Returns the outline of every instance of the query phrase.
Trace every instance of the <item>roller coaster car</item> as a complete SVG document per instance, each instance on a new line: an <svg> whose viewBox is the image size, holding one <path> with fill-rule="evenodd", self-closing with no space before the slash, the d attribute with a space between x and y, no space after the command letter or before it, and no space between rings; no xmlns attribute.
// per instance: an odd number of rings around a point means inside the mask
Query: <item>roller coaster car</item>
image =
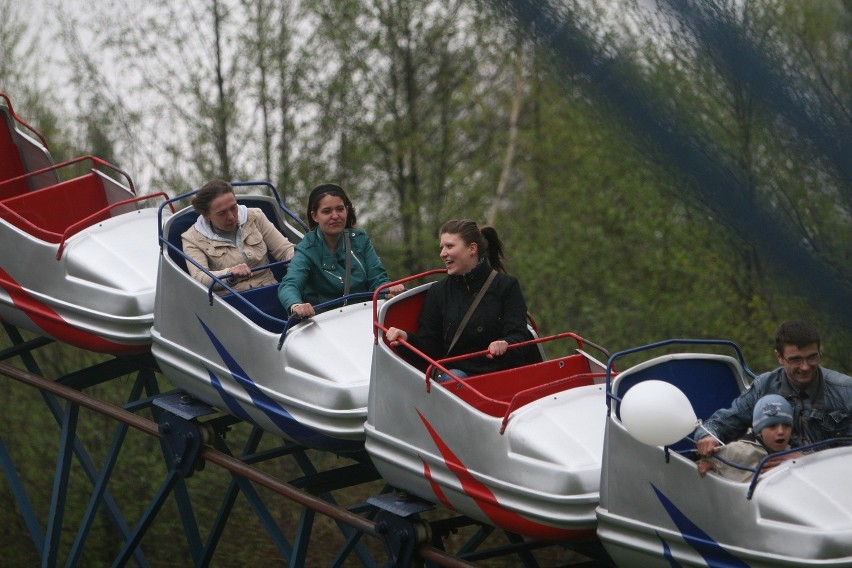
<svg viewBox="0 0 852 568"><path fill-rule="evenodd" d="M54 165L45 137L37 130L21 119L15 112L8 96L0 92L0 157L0 182L18 178L15 182L4 185L0 193L0 200L58 183L59 179L55 170L49 168ZM26 177L20 177L38 170L43 170L42 174Z"/></svg>
<svg viewBox="0 0 852 568"><path fill-rule="evenodd" d="M563 339L581 347L565 356L506 370L439 383L430 380L434 367L446 371L450 361L404 356L385 341L383 331L392 326L416 332L418 316L429 287L429 282L398 295L375 311L376 336L366 431L366 451L385 480L397 488L480 521L511 532L551 541L582 541L595 539L595 508L598 503L605 414L604 366L582 350L586 340L569 332L516 345L520 347Z"/></svg>
<svg viewBox="0 0 852 568"><path fill-rule="evenodd" d="M163 251L160 262L152 351L161 369L173 384L209 404L302 446L333 451L363 450L372 347L370 295L352 295L315 307L322 312L307 320L289 319L277 297L277 284L238 293L208 272L215 282L229 290L221 296L191 277L184 266L193 261L182 252L180 235L198 218L191 208L184 208L165 222L160 238ZM283 205L274 186L240 181L234 187L265 185L273 195L237 195L238 203L260 208L291 242L300 242L304 228L301 221ZM256 268L271 267L280 281L286 267L287 261ZM174 202L191 196L194 192L174 198Z"/></svg>
<svg viewBox="0 0 852 568"><path fill-rule="evenodd" d="M3 245L0 255L0 318L13 325L89 350L115 354L141 353L150 349L150 330L152 326L158 251L154 239L157 232L157 208L139 208L148 200L165 194L136 196L132 181L127 174L98 158L85 156L74 160L29 172L0 182L0 239ZM92 168L87 174L32 190L28 183L33 179L49 179L57 170L90 161ZM102 169L116 173L116 178L107 176Z"/></svg>
<svg viewBox="0 0 852 568"><path fill-rule="evenodd" d="M694 417L705 419L719 407L728 407L746 386L742 355L733 343L692 340L672 340L612 355L610 363L625 354L682 342L733 345L739 358L711 353L674 353L651 358L623 371L608 384L608 413L603 459L598 534L605 548L619 567L721 566L734 567L852 566L852 491L848 482L849 465L852 461L852 448L838 446L838 439L810 449L832 446L783 463L758 475L750 482L735 482L710 472L702 479L697 473L693 442L686 438L666 446L651 445L634 437L622 418L622 407L636 386L654 380L672 384L682 391L694 408ZM655 415L666 421L668 409L657 407Z"/></svg>

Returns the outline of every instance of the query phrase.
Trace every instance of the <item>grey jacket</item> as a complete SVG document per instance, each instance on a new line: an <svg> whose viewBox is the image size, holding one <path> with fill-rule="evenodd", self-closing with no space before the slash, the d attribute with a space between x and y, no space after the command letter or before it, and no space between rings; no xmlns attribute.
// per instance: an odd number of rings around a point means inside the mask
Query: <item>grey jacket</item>
<svg viewBox="0 0 852 568"><path fill-rule="evenodd" d="M746 433L752 422L753 409L758 399L768 394L778 394L790 400L794 410L794 421L792 445L798 446L841 436L852 436L852 378L836 371L820 367L817 379L818 383L818 393L812 404L812 408L803 410L795 400L796 394L788 383L783 366L772 371L762 374L755 379L749 388L734 400L730 408L718 410L702 425L725 443L739 438ZM700 428L698 438L706 437L708 435Z"/></svg>

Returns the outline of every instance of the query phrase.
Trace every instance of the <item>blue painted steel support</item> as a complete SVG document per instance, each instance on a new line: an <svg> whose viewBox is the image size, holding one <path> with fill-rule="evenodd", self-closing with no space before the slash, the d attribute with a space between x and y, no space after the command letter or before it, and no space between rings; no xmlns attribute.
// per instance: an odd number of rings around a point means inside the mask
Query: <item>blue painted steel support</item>
<svg viewBox="0 0 852 568"><path fill-rule="evenodd" d="M169 416L173 437L167 441L162 428L167 412L158 401L181 393L159 394L154 368L143 359L107 362L69 374L55 382L43 379L28 347L45 345L45 341L24 342L19 339L13 348L0 351L0 359L21 355L30 373L4 365L3 374L39 388L46 404L61 427L61 443L57 458L47 534L44 534L7 449L0 438L0 460L18 506L46 567L57 565L65 516L68 475L75 456L94 488L67 560L68 568L78 566L96 516L102 506L125 541L112 566L125 566L132 557L140 568L150 566L139 546L170 495L174 495L194 567L209 566L238 496L242 493L279 551L284 562L295 567L307 565L317 512L335 521L345 541L329 566L338 567L351 564L354 555L365 568L379 567L362 538L366 535L383 538L390 563L407 563L420 556L428 565L469 566L463 559L475 560L513 554L528 562L529 551L548 544L516 541L501 549L476 552L492 529L482 527L455 558L443 551L443 538L462 526L479 525L466 517L425 523L416 515L412 518L379 510L372 502L344 508L337 504L332 492L380 479L366 455L351 454L354 464L319 472L304 448L287 443L270 450L256 452L264 431L253 428L239 458L233 456L224 441L225 432L237 421L229 414L198 423L193 416L181 425ZM169 469L163 482L133 529L128 526L107 489L130 425L160 439ZM210 531L203 542L186 480L207 461L230 470L232 478ZM109 450L99 470L93 464L76 432L80 405L120 421ZM118 408L81 393L80 389L126 374L132 368L138 372L124 408ZM259 483L288 498L299 508L300 515L291 544L253 483ZM287 482L275 479L251 465L281 457L293 459L305 475ZM142 409L150 409L161 428L132 413ZM148 398L138 398L144 391Z"/></svg>
<svg viewBox="0 0 852 568"><path fill-rule="evenodd" d="M25 341L17 328L3 322L3 327L12 343L12 347L3 351L3 359L15 356L19 357L28 371L38 376L43 374L32 353L35 349L54 342L50 339L41 338ZM14 493L18 505L26 518L33 517L26 522L34 542L42 553L42 561L45 562L50 555L51 546L58 547L58 542L52 543L53 538L50 534L51 526L47 527L48 534L43 534L22 485L18 482L21 494ZM94 487L98 485L97 469L81 442L74 434L67 442L67 446L61 448L57 460L57 470L61 465L59 461L66 458L70 449ZM126 537L130 529L113 497L105 490L99 499L118 532ZM92 377L100 375L100 380L86 379L87 369L75 372L58 379L56 382L73 382L83 380L93 385L116 377L104 376L104 367L96 366L88 371ZM42 391L42 398L63 432L65 432L68 408L64 409L55 397ZM50 511L50 523L60 522L64 511L64 498L59 501L55 486ZM141 550L136 550L133 557L141 567L146 568L148 564ZM127 363L122 363L118 368L127 371ZM57 539L61 538L61 530L55 533ZM50 566L56 566L56 558ZM69 567L77 564L69 562ZM53 509L61 506L61 510Z"/></svg>
<svg viewBox="0 0 852 568"><path fill-rule="evenodd" d="M292 546L282 532L278 523L248 478L232 473L232 480L225 492L216 518L213 524L206 543L198 555L193 551L196 566L208 566L238 494L242 493L274 544L290 566L305 566L316 512L309 507L303 507ZM202 403L185 401L180 396L154 402L164 410L159 429L164 438L164 454L171 470L177 470L181 476L189 476L200 466L187 441L193 431L200 437L202 430L208 434L207 442L224 454L233 457L233 453L224 440L224 432L233 422L233 417L218 418L199 424L196 419L209 413L197 409ZM254 464L271 459L288 456L293 458L306 475L290 483L297 487L310 487L309 491L333 506L338 506L329 489L348 487L366 481L377 479L378 475L368 462L319 473L301 446L285 443L281 448L255 454L263 433L261 429L253 427L243 449L240 461L247 464ZM336 521L345 539L344 549L339 552L335 565L341 565L353 551L365 567L374 568L378 565L360 538L363 533L342 522ZM370 518L375 514L374 509L365 505L363 509Z"/></svg>
<svg viewBox="0 0 852 568"><path fill-rule="evenodd" d="M97 469L81 441L75 437L71 444L78 461L94 488L97 484L98 473ZM103 495L103 502L105 509L116 528L126 539L130 532L130 528L113 497L107 490ZM54 396L42 393L45 402L60 424L62 422L59 412L60 407ZM141 550L134 553L141 565L146 565Z"/></svg>
<svg viewBox="0 0 852 568"><path fill-rule="evenodd" d="M390 561L389 566L410 566L414 559L416 548L426 540L428 531L425 524L421 522L418 515L413 515L409 517L404 517L385 511L380 511L377 517L377 526Z"/></svg>
<svg viewBox="0 0 852 568"><path fill-rule="evenodd" d="M306 565L308 548L313 527L313 523L315 516L315 510L305 507L302 510L297 527L296 536L292 553L289 564L292 568L302 568Z"/></svg>
<svg viewBox="0 0 852 568"><path fill-rule="evenodd" d="M232 475L232 480L228 489L217 519L217 529L220 534L227 520L228 515L237 497L241 492L248 502L258 519L266 530L269 537L278 550L282 558L291 558L293 554L293 547L281 531L276 520L269 511L262 498L257 492L250 481L238 475ZM211 538L207 548L211 557L217 543Z"/></svg>
<svg viewBox="0 0 852 568"><path fill-rule="evenodd" d="M537 568L539 565L529 549L523 548L525 542L522 537L514 533L506 532L506 536L510 543L521 547L517 553L518 558L520 559L524 567L529 568Z"/></svg>
<svg viewBox="0 0 852 568"><path fill-rule="evenodd" d="M198 566L203 553L200 532L185 480L204 464L197 459L204 441L204 435L194 418L209 412L205 407L199 411L198 405L186 405L181 395L167 397L166 403L160 404L156 400L152 407L161 437L160 441L163 454L169 468L169 479L174 479L167 487L163 487L164 494L158 493L152 505L140 521L140 529L144 532L152 522L169 492L173 494L184 529L187 545L192 556L194 565ZM152 515L149 520L146 515Z"/></svg>
<svg viewBox="0 0 852 568"><path fill-rule="evenodd" d="M364 533L347 526L339 521L338 525L343 533L348 536L344 545L337 556L330 565L329 568L338 568L344 565L352 551L357 547L360 549L363 545L361 542ZM374 519L379 511L374 507L365 503L359 506L349 507L354 512L363 513L366 519ZM363 565L369 567L374 568L378 566L372 559L368 553L364 554L356 552Z"/></svg>
<svg viewBox="0 0 852 568"><path fill-rule="evenodd" d="M181 479L175 470L171 470L146 510L128 538L119 554L112 565L115 568L125 565L128 561L132 552L136 550L142 538L151 524L175 485Z"/></svg>
<svg viewBox="0 0 852 568"><path fill-rule="evenodd" d="M347 540L343 550L354 550L364 567L373 567L377 565L368 550L360 543L357 535L353 536L351 528L341 522L337 521L338 528ZM294 458L308 477L304 481L307 485L312 479L322 477L303 450L294 454ZM358 475L346 475L342 469L339 473L335 473L333 480L329 479L324 480L321 485L338 488L356 484L358 479ZM330 491L318 491L319 496L331 504L338 505ZM301 485L304 480L294 480L294 484ZM373 518L378 511L374 510L373 514L368 517ZM344 471L351 471L350 468ZM342 556L345 551L341 551Z"/></svg>
<svg viewBox="0 0 852 568"><path fill-rule="evenodd" d="M239 493L238 476L232 476L230 483L223 497L222 503L214 520L201 556L200 564L206 566L210 561L218 543L237 498ZM250 434L246 443L247 451L252 451L256 448L260 438L257 428L254 428ZM227 447L221 448L218 436L214 443L216 447L222 451L227 451ZM289 555L282 553L282 557L286 557Z"/></svg>
<svg viewBox="0 0 852 568"><path fill-rule="evenodd" d="M12 460L1 437L0 440L0 460L17 506L30 533L32 541L35 545L37 550L43 550L44 544L44 535L42 527L37 518L30 501Z"/></svg>
<svg viewBox="0 0 852 568"><path fill-rule="evenodd" d="M0 360L4 360L17 356L21 358L27 368L32 372L37 372L32 369L39 369L31 353L35 349L53 343L53 340L45 337L39 337L31 340L25 341L16 327L12 326L5 322L2 322L3 327L12 343L11 347L0 351Z"/></svg>
<svg viewBox="0 0 852 568"><path fill-rule="evenodd" d="M291 558L293 553L293 547L281 531L276 521L251 483L244 477L232 474L232 479L226 491L206 547L204 559L212 557L213 552L226 523L230 512L240 491L244 495L272 541L283 558ZM250 455L254 454L263 435L263 430L253 426L244 448L244 455ZM214 447L228 455L233 455L221 436L216 435L214 439Z"/></svg>
<svg viewBox="0 0 852 568"><path fill-rule="evenodd" d="M69 477L73 454L73 448L76 437L76 430L79 414L79 406L70 402L66 402L55 474L45 541L42 551L42 566L49 568L56 566L62 531Z"/></svg>
<svg viewBox="0 0 852 568"><path fill-rule="evenodd" d="M180 477L173 486L172 489L183 525L188 547L193 559L193 564L198 566L202 548L202 541L198 527L197 521L189 494L186 485L185 478Z"/></svg>
<svg viewBox="0 0 852 568"><path fill-rule="evenodd" d="M102 501L129 427L125 424L119 422L111 445L83 517L74 542L72 545L66 565L69 568L76 566L80 560L84 545L87 539ZM150 393L158 390L155 377L151 371L142 371L137 376L128 398L129 404L137 401L144 387ZM142 567L148 566L147 562L143 562L144 558L140 553L136 559Z"/></svg>
<svg viewBox="0 0 852 568"><path fill-rule="evenodd" d="M493 533L494 527L482 526L468 540L459 550L459 554L462 555L475 552L485 541L489 535ZM440 536L436 535L438 543L440 544Z"/></svg>

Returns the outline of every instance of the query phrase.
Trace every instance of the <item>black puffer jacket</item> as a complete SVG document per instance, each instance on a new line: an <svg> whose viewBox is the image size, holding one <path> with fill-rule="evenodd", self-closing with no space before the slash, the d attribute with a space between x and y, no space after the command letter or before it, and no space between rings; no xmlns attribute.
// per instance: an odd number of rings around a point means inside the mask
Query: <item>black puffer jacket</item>
<svg viewBox="0 0 852 568"><path fill-rule="evenodd" d="M447 352L458 327L491 271L490 265L485 261L481 261L466 275L450 276L432 285L428 292L419 319L419 329L417 335L409 334L408 341L415 347L436 359L485 350L491 342L502 339L511 344L533 339L526 325L527 306L517 279L504 273L498 272L464 329L451 353ZM480 374L521 365L529 361L532 350L528 348L510 349L504 356L492 358L482 357L450 363L449 367L461 370L469 375Z"/></svg>

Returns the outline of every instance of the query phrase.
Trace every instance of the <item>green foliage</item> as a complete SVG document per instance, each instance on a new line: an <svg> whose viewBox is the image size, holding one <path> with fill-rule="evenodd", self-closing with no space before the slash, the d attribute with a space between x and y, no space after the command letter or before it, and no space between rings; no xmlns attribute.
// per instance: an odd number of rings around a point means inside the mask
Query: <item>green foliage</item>
<svg viewBox="0 0 852 568"><path fill-rule="evenodd" d="M389 244L382 254L394 274L413 273L434 265L424 262L424 251L434 251L434 227L465 210L484 210L484 200L478 188L495 183L496 173L493 163L500 152L502 124L494 119L494 109L501 105L501 59L507 55L499 46L504 35L468 2L450 1L429 3L402 0L369 5L356 17L349 18L352 3L320 2L308 4L307 12L334 25L322 25L308 42L307 49L326 68L307 94L320 110L317 122L320 135L313 140L308 157L318 162L306 186L328 179L339 182L351 192L377 241Z"/></svg>

